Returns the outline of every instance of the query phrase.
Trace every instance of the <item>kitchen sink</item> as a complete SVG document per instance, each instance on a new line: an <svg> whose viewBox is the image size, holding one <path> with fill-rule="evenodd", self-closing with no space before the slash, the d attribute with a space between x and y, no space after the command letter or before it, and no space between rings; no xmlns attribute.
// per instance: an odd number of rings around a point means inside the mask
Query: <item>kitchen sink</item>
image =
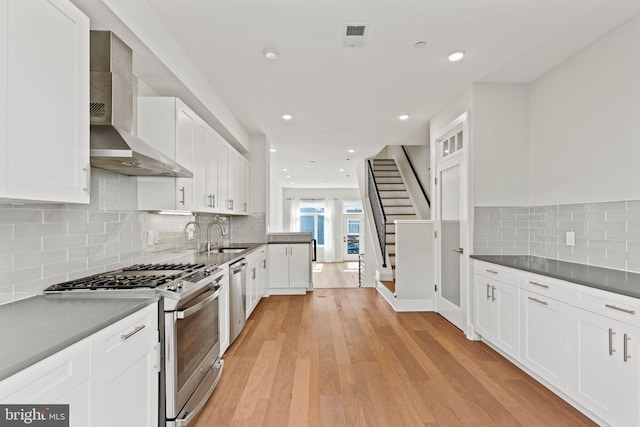
<svg viewBox="0 0 640 427"><path fill-rule="evenodd" d="M239 253L244 251L248 249L247 247L223 247L219 248L214 248L209 251L209 253L217 253L228 254Z"/></svg>

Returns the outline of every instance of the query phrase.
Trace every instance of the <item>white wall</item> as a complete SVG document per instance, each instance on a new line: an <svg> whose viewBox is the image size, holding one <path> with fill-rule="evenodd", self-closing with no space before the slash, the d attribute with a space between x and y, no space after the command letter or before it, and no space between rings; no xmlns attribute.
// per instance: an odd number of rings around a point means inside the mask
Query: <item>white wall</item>
<svg viewBox="0 0 640 427"><path fill-rule="evenodd" d="M473 84L472 108L473 120L471 130L474 145L470 147L472 154L471 159L473 198L475 206L522 206L528 204L528 171L529 167L528 114L528 84L485 84Z"/></svg>
<svg viewBox="0 0 640 427"><path fill-rule="evenodd" d="M284 210L283 187L274 179L269 179L269 185L270 189L269 194L269 207L267 221L267 232L280 232L287 231L289 230L284 228Z"/></svg>
<svg viewBox="0 0 640 427"><path fill-rule="evenodd" d="M270 188L269 181L269 162L270 158L269 153L269 141L265 135L251 135L249 141L249 151L246 156L249 162L249 211L253 213L266 213L268 204Z"/></svg>
<svg viewBox="0 0 640 427"><path fill-rule="evenodd" d="M636 16L532 83L530 89L530 205L540 205L631 200L640 199L640 47L640 16Z"/></svg>
<svg viewBox="0 0 640 427"><path fill-rule="evenodd" d="M429 143L427 140L424 145L406 145L405 147L409 153L412 162L421 181L427 192L429 191L429 184L431 176L430 173L430 150ZM428 197L431 197L430 193Z"/></svg>

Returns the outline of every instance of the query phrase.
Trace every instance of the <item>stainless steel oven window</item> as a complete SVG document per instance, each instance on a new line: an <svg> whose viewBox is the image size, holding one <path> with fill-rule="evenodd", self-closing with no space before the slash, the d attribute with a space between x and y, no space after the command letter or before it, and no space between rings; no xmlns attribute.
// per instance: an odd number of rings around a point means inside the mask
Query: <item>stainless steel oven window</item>
<svg viewBox="0 0 640 427"><path fill-rule="evenodd" d="M219 342L218 318L219 314L218 304L211 304L211 309L201 310L188 318L182 319L177 322L177 343L176 347L177 355L177 383L178 389L182 388L198 368L201 362L205 359L207 355Z"/></svg>

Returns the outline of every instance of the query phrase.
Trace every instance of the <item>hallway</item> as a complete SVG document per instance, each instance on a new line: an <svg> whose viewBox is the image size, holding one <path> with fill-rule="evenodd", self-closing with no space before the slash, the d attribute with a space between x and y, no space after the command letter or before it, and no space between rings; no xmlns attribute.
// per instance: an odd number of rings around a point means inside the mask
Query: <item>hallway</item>
<svg viewBox="0 0 640 427"><path fill-rule="evenodd" d="M359 287L359 278L358 261L347 261L345 262L335 262L331 263L313 262L312 268L314 289L329 288L355 288Z"/></svg>
<svg viewBox="0 0 640 427"><path fill-rule="evenodd" d="M262 300L248 321L244 330L226 354L223 374L217 388L195 423L195 427L224 426L417 426L421 425L536 426L591 426L595 424L484 344L467 340L461 332L435 313L395 313L373 288L318 289L303 296L271 296Z"/></svg>

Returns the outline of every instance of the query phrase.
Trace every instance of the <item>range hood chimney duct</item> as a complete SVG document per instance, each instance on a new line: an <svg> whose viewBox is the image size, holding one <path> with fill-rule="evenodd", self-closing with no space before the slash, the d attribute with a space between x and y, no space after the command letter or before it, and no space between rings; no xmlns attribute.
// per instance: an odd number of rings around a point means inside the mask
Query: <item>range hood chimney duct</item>
<svg viewBox="0 0 640 427"><path fill-rule="evenodd" d="M133 93L132 50L111 31L90 31L90 144L91 166L120 174L136 176L155 176L194 177L191 172L173 160L133 134Z"/></svg>

